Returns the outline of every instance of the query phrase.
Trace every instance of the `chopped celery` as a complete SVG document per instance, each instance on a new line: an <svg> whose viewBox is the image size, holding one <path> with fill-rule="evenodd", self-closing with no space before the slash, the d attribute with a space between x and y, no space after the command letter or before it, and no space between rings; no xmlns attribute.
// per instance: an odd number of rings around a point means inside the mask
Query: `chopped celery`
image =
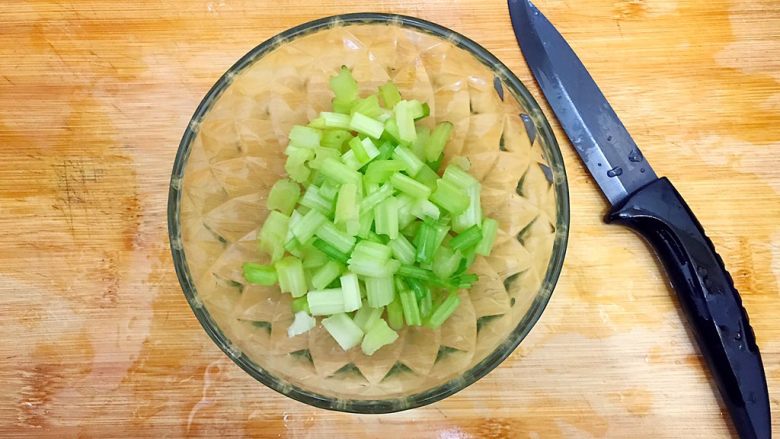
<svg viewBox="0 0 780 439"><path fill-rule="evenodd" d="M287 256L276 262L275 267L281 291L291 293L293 297L299 297L307 293L306 281L302 264L300 259L292 256Z"/></svg>
<svg viewBox="0 0 780 439"><path fill-rule="evenodd" d="M343 299L343 307L344 313L366 308L361 308L362 304L361 299L361 291L357 275L353 273L348 273L340 277L340 282Z"/></svg>
<svg viewBox="0 0 780 439"><path fill-rule="evenodd" d="M414 122L415 108L414 104L410 101L401 100L394 107L394 115L398 129L398 133L401 141L408 143L414 142L416 139L416 130Z"/></svg>
<svg viewBox="0 0 780 439"><path fill-rule="evenodd" d="M353 137L351 133L345 129L328 129L323 132L322 138L320 142L322 147L330 148L335 149L340 151L349 140ZM342 115L348 118L349 120L349 117L345 115Z"/></svg>
<svg viewBox="0 0 780 439"><path fill-rule="evenodd" d="M409 176L414 177L420 170L425 164L419 159L417 155L409 149L403 146L399 146L394 149L393 158L402 162L405 164L405 169Z"/></svg>
<svg viewBox="0 0 780 439"><path fill-rule="evenodd" d="M392 302L394 295L393 277L391 273L390 275L381 277L364 277L368 307L377 308L385 306Z"/></svg>
<svg viewBox="0 0 780 439"><path fill-rule="evenodd" d="M287 161L285 163L285 170L291 179L299 183L304 183L309 177L311 173L310 169L306 166L305 162L313 157L313 153L312 150L299 148L295 148L288 157Z"/></svg>
<svg viewBox="0 0 780 439"><path fill-rule="evenodd" d="M378 262L383 263L389 260L392 252L391 248L386 245L366 240L363 240L357 243L352 253L352 257L360 260L365 259L374 260Z"/></svg>
<svg viewBox="0 0 780 439"><path fill-rule="evenodd" d="M479 184L477 180L472 176L463 170L459 167L451 164L446 169L444 173L442 178L451 182L455 184L460 188L465 189L471 186Z"/></svg>
<svg viewBox="0 0 780 439"><path fill-rule="evenodd" d="M330 78L329 85L335 95L335 100L341 103L350 103L354 101L358 98L358 86L350 71L346 66L342 66L337 75Z"/></svg>
<svg viewBox="0 0 780 439"><path fill-rule="evenodd" d="M376 207L374 220L376 233L387 235L391 240L397 237L399 233L398 222L398 202L396 198L391 196L379 203Z"/></svg>
<svg viewBox="0 0 780 439"><path fill-rule="evenodd" d="M439 159L450 136L453 128L453 124L449 122L442 122L435 127L431 134L425 149L425 157L426 161L432 162Z"/></svg>
<svg viewBox="0 0 780 439"><path fill-rule="evenodd" d="M489 255L496 238L498 227L498 223L493 218L485 218L482 224L482 239L477 245L475 251L478 254L485 256Z"/></svg>
<svg viewBox="0 0 780 439"><path fill-rule="evenodd" d="M426 318L432 313L433 301L432 293L429 287L422 282L416 279L407 279L406 281L410 288L414 293L417 301L420 314L422 318Z"/></svg>
<svg viewBox="0 0 780 439"><path fill-rule="evenodd" d="M379 87L379 92L382 98L385 108L392 108L402 99L397 87L392 82L388 82Z"/></svg>
<svg viewBox="0 0 780 439"><path fill-rule="evenodd" d="M320 196L332 203L335 203L337 195L341 186L329 180L325 180L320 186L318 192Z"/></svg>
<svg viewBox="0 0 780 439"><path fill-rule="evenodd" d="M421 106L420 110L417 114L419 116L415 117L415 121L422 119L429 116L430 114L430 107L428 103L422 103Z"/></svg>
<svg viewBox="0 0 780 439"><path fill-rule="evenodd" d="M322 325L336 341L342 349L346 351L355 346L361 343L362 338L364 334L362 330L344 313L338 313L322 320Z"/></svg>
<svg viewBox="0 0 780 439"><path fill-rule="evenodd" d="M271 266L247 262L242 265L243 276L250 284L271 285L277 283L277 278L275 268Z"/></svg>
<svg viewBox="0 0 780 439"><path fill-rule="evenodd" d="M310 310L308 304L306 296L302 296L292 300L291 307L294 314L301 311L307 312L305 313L310 314Z"/></svg>
<svg viewBox="0 0 780 439"><path fill-rule="evenodd" d="M380 187L378 191L369 194L361 200L360 209L361 212L367 212L373 210L378 204L386 199L392 195L393 189L391 185L386 183Z"/></svg>
<svg viewBox="0 0 780 439"><path fill-rule="evenodd" d="M425 116L425 111L421 102L417 100L409 100L405 102L412 117L412 118L416 120Z"/></svg>
<svg viewBox="0 0 780 439"><path fill-rule="evenodd" d="M316 316L334 314L343 312L344 305L342 292L340 288L332 288L334 289L318 290L309 291L306 295L311 314Z"/></svg>
<svg viewBox="0 0 780 439"><path fill-rule="evenodd" d="M294 317L294 321L288 329L287 333L289 338L305 333L314 328L316 324L316 320L304 311L300 311L295 313Z"/></svg>
<svg viewBox="0 0 780 439"><path fill-rule="evenodd" d="M431 191L428 187L401 173L396 173L391 177L390 182L394 188L416 199L425 199L431 195Z"/></svg>
<svg viewBox="0 0 780 439"><path fill-rule="evenodd" d="M435 252L432 264L432 269L435 275L442 279L446 279L453 275L459 266L462 258L460 251L454 251L446 246L439 246Z"/></svg>
<svg viewBox="0 0 780 439"><path fill-rule="evenodd" d="M279 179L273 186L268 194L267 207L270 210L277 210L286 215L290 215L292 212L300 197L300 186L296 183L288 179Z"/></svg>
<svg viewBox="0 0 780 439"><path fill-rule="evenodd" d="M459 233L473 226L480 225L482 218L482 212L480 199L481 187L478 183L468 186L465 190L469 198L469 205L465 211L459 215L453 217L452 222L452 230Z"/></svg>
<svg viewBox="0 0 780 439"><path fill-rule="evenodd" d="M312 169L320 169L327 158L330 158L338 160L341 158L339 151L335 149L326 147L318 147L314 149L315 153L315 157L313 160L309 161L308 166Z"/></svg>
<svg viewBox="0 0 780 439"><path fill-rule="evenodd" d="M334 207L334 203L319 194L319 189L316 185L312 184L307 189L300 201L300 204L309 208L317 211L326 216L332 215ZM301 240L302 243L307 241Z"/></svg>
<svg viewBox="0 0 780 439"><path fill-rule="evenodd" d="M384 122L384 129L387 134L387 138L393 141L402 143L403 144L408 144L408 142L405 142L401 139L398 126L395 118L391 118Z"/></svg>
<svg viewBox="0 0 780 439"><path fill-rule="evenodd" d="M405 194L401 194L397 196L398 202L398 215L399 229L402 229L408 226L414 220L414 216L411 211L415 202L413 198Z"/></svg>
<svg viewBox="0 0 780 439"><path fill-rule="evenodd" d="M433 191L436 187L436 182L438 181L439 177L437 173L427 165L424 165L418 172L414 178L419 182L427 186Z"/></svg>
<svg viewBox="0 0 780 439"><path fill-rule="evenodd" d="M359 232L360 224L360 205L358 201L358 189L356 185L352 183L348 183L341 186L338 192L334 220L335 224L343 227L347 235L354 236Z"/></svg>
<svg viewBox="0 0 780 439"><path fill-rule="evenodd" d="M343 184L349 183L360 184L361 182L361 174L335 159L331 158L327 158L323 163L319 171L328 178L338 183Z"/></svg>
<svg viewBox="0 0 780 439"><path fill-rule="evenodd" d="M440 215L440 211L438 207L427 199L422 198L415 201L410 210L411 214L418 218L422 220L431 219L435 220L439 219Z"/></svg>
<svg viewBox="0 0 780 439"><path fill-rule="evenodd" d="M367 166L364 178L364 182L369 183L384 183L388 181L392 175L398 171L405 169L406 165L402 162L398 160L374 160Z"/></svg>
<svg viewBox="0 0 780 439"><path fill-rule="evenodd" d="M340 276L345 267L337 261L332 260L321 267L317 269L311 277L311 285L314 289L321 290L327 287L332 282Z"/></svg>
<svg viewBox="0 0 780 439"><path fill-rule="evenodd" d="M350 116L345 114L330 112L321 112L319 117L323 120L324 127L328 128L332 128L343 129L345 130L349 128Z"/></svg>
<svg viewBox="0 0 780 439"><path fill-rule="evenodd" d="M264 252L270 256L272 261L275 262L283 256L284 250L283 246L287 235L290 218L287 216L277 211L270 211L258 235L258 242L260 250Z"/></svg>
<svg viewBox="0 0 780 439"><path fill-rule="evenodd" d="M447 235L450 230L449 226L445 225L446 221L441 221L441 219L438 223L434 223L433 227L436 231L436 236L435 247L437 248L442 245L443 242Z"/></svg>
<svg viewBox="0 0 780 439"><path fill-rule="evenodd" d="M449 244L453 250L464 250L473 247L481 241L482 237L482 233L478 225L475 225L454 237L453 239L449 241Z"/></svg>
<svg viewBox="0 0 780 439"><path fill-rule="evenodd" d="M311 209L308 213L301 218L292 228L292 232L299 242L306 243L312 238L321 225L325 223L327 219L322 213L315 209Z"/></svg>
<svg viewBox="0 0 780 439"><path fill-rule="evenodd" d="M385 128L384 124L361 113L355 112L352 116L350 123L350 129L351 129L365 135L378 139L382 134Z"/></svg>
<svg viewBox="0 0 780 439"><path fill-rule="evenodd" d="M420 267L412 265L402 265L397 272L399 276L406 278L418 279L423 281L432 282L437 285L441 284L444 282L436 276L430 271Z"/></svg>
<svg viewBox="0 0 780 439"><path fill-rule="evenodd" d="M409 265L415 263L415 249L412 245L402 234L397 237L389 241L388 245L391 249L394 257L403 264Z"/></svg>
<svg viewBox="0 0 780 439"><path fill-rule="evenodd" d="M348 267L350 271L361 276L379 278L393 275L397 271L400 266L399 262L395 260L390 260L383 263L372 260L357 260L354 258L350 258Z"/></svg>
<svg viewBox="0 0 780 439"><path fill-rule="evenodd" d="M445 300L434 309L431 315L427 320L426 325L432 328L437 328L443 324L454 312L457 308L460 302L459 296L455 292L451 292Z"/></svg>
<svg viewBox="0 0 780 439"><path fill-rule="evenodd" d="M365 333L377 320L381 319L381 316L384 310L384 307L373 308L369 306L364 306L355 313L353 320Z"/></svg>
<svg viewBox="0 0 780 439"><path fill-rule="evenodd" d="M332 223L328 222L324 222L315 232L316 237L332 246L341 252L347 254L351 252L356 240L355 238L341 231Z"/></svg>
<svg viewBox="0 0 780 439"><path fill-rule="evenodd" d="M355 137L350 140L348 144L355 157L361 164L369 162L369 157L367 153L364 148L360 138Z"/></svg>
<svg viewBox="0 0 780 439"><path fill-rule="evenodd" d="M284 249L289 253L296 257L301 258L302 256L302 247L300 243L297 239L293 238L289 240L284 244Z"/></svg>
<svg viewBox="0 0 780 439"><path fill-rule="evenodd" d="M425 147L429 141L430 135L430 128L423 126L417 127L417 138L410 146L411 151L420 159L423 160L425 159Z"/></svg>
<svg viewBox="0 0 780 439"><path fill-rule="evenodd" d="M363 163L357 159L355 155L354 150L350 149L344 153L341 157L341 161L352 170L358 170L363 167Z"/></svg>
<svg viewBox="0 0 780 439"><path fill-rule="evenodd" d="M457 215L465 211L469 204L469 197L462 189L453 183L443 179L439 179L437 182L437 187L431 195L430 200L440 207L454 215Z"/></svg>
<svg viewBox="0 0 780 439"><path fill-rule="evenodd" d="M422 325L422 320L420 314L419 307L416 298L415 293L405 287L400 289L398 293L402 308L405 322L409 326L418 326Z"/></svg>
<svg viewBox="0 0 780 439"><path fill-rule="evenodd" d="M380 153L375 160L386 160L390 159L394 150L395 146L392 141L384 140L382 144L378 148Z"/></svg>
<svg viewBox="0 0 780 439"><path fill-rule="evenodd" d="M324 253L320 250L313 246L313 244L308 244L301 247L301 256L303 267L307 269L320 267L324 265L329 261L329 257Z"/></svg>
<svg viewBox="0 0 780 439"><path fill-rule="evenodd" d="M391 328L395 330L399 330L403 328L404 323L404 319L403 310L399 297L396 295L393 301L386 306L387 312L387 320Z"/></svg>
<svg viewBox="0 0 780 439"><path fill-rule="evenodd" d="M289 134L289 138L290 144L299 147L312 149L319 146L322 134L320 130L314 128L298 125L294 125Z"/></svg>
<svg viewBox="0 0 780 439"><path fill-rule="evenodd" d="M364 354L370 356L374 354L378 350L384 346L391 344L398 338L398 334L390 328L384 320L380 319L373 323L366 332L361 344L361 349Z"/></svg>
<svg viewBox="0 0 780 439"><path fill-rule="evenodd" d="M368 237L370 231L373 224L374 216L372 211L367 211L361 210L360 220L360 226L358 231L357 236L364 239Z"/></svg>
<svg viewBox="0 0 780 439"><path fill-rule="evenodd" d="M313 242L313 246L324 253L332 259L345 264L349 261L349 255L343 252L342 252L326 242L320 239L315 239Z"/></svg>
<svg viewBox="0 0 780 439"><path fill-rule="evenodd" d="M307 127L318 129L322 129L326 128L325 123L322 117L318 117L316 118L311 120L307 125Z"/></svg>
<svg viewBox="0 0 780 439"><path fill-rule="evenodd" d="M417 250L416 253L416 258L417 262L424 263L430 262L436 249L437 233L436 229L431 225L424 222L420 226L415 237L414 242Z"/></svg>
<svg viewBox="0 0 780 439"><path fill-rule="evenodd" d="M383 115L386 112L379 106L378 95L370 95L365 98L356 100L351 109L351 113L360 113L375 119Z"/></svg>

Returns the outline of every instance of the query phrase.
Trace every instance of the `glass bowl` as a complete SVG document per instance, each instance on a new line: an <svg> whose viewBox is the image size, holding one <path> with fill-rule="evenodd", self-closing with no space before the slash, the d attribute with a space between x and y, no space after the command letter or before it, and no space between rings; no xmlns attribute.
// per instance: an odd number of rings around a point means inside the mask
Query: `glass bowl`
<svg viewBox="0 0 780 439"><path fill-rule="evenodd" d="M172 173L168 210L169 232L176 272L189 304L208 335L239 366L263 384L287 396L318 407L349 412L384 413L422 406L449 396L481 378L512 353L538 320L550 297L562 266L568 233L568 190L562 157L548 123L531 94L498 59L476 43L444 27L412 17L365 12L320 19L290 29L252 49L220 78L197 108L179 146ZM261 257L255 242L256 231L266 217L265 201L268 190L284 173L284 150L291 125L303 124L331 105L328 80L342 64L351 67L363 94L392 79L405 97L430 102L431 114L426 123L453 121L455 130L445 152L447 160L456 154L470 159L471 173L483 182L482 202L485 214L499 220L500 231L491 257L477 259L472 269L481 279L470 291L460 290L461 306L439 330L418 327L401 330L399 340L367 358L358 348L344 353L320 325L308 333L288 339L286 331L292 320L290 296L270 287L244 285L240 264Z"/></svg>

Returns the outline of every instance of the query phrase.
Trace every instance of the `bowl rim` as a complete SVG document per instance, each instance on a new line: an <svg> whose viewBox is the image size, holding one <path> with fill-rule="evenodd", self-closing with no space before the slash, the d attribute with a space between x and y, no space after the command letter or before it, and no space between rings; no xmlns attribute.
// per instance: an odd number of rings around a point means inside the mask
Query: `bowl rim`
<svg viewBox="0 0 780 439"><path fill-rule="evenodd" d="M515 75L494 55L477 43L459 33L433 22L410 16L388 13L363 12L335 15L312 20L288 29L266 40L245 54L226 71L204 96L191 118L179 144L172 171L167 208L169 241L177 277L187 301L200 324L212 340L230 359L251 376L268 387L295 400L320 408L345 412L371 414L390 413L424 406L440 400L464 389L484 376L508 358L536 324L547 305L560 275L567 248L570 216L568 183L562 155L550 125L537 101ZM527 111L537 130L536 134L544 138L543 149L550 166L556 194L556 207L558 211L553 249L545 276L530 308L504 341L481 361L455 378L427 390L403 397L378 400L343 399L327 397L294 385L266 371L245 355L221 332L198 297L196 288L187 264L180 233L180 206L183 171L201 120L224 90L231 84L234 76L256 60L292 39L332 27L355 24L394 24L440 37L469 52L494 72L510 89Z"/></svg>

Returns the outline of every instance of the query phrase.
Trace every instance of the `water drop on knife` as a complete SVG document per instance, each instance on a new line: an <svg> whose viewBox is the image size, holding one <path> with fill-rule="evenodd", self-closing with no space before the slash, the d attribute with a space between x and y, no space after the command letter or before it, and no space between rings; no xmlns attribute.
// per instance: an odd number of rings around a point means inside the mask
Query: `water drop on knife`
<svg viewBox="0 0 780 439"><path fill-rule="evenodd" d="M623 171L621 167L616 167L607 171L607 176L610 177L616 177L622 175Z"/></svg>

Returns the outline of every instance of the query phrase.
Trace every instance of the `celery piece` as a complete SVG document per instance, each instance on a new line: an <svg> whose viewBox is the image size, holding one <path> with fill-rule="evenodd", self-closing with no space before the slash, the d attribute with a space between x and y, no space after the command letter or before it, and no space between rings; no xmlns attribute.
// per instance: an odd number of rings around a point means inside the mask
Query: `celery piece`
<svg viewBox="0 0 780 439"><path fill-rule="evenodd" d="M364 306L355 313L353 320L365 333L377 320L380 320L383 312L384 311L384 307L373 308L368 306Z"/></svg>
<svg viewBox="0 0 780 439"><path fill-rule="evenodd" d="M324 131L320 142L322 147L335 149L341 151L346 143L353 137L351 133L345 129L328 129ZM349 116L343 115L343 116L347 117Z"/></svg>
<svg viewBox="0 0 780 439"><path fill-rule="evenodd" d="M439 173L444 160L444 154L441 154L438 159L434 161L430 161L426 162L427 165L437 173Z"/></svg>
<svg viewBox="0 0 780 439"><path fill-rule="evenodd" d="M375 159L380 153L380 152L374 143L370 138L367 137L361 140L361 142L364 150L368 157L368 161Z"/></svg>
<svg viewBox="0 0 780 439"><path fill-rule="evenodd" d="M467 172L463 170L457 165L450 164L446 169L444 173L442 178L451 182L455 184L459 187L463 189L467 189L471 186L479 184L477 180Z"/></svg>
<svg viewBox="0 0 780 439"><path fill-rule="evenodd" d="M279 284L281 292L290 292L293 297L299 297L307 293L306 281L301 260L293 256L286 256L275 264Z"/></svg>
<svg viewBox="0 0 780 439"><path fill-rule="evenodd" d="M412 245L402 234L397 237L389 241L388 246L391 248L393 256L401 263L407 265L413 264L415 261L415 249Z"/></svg>
<svg viewBox="0 0 780 439"><path fill-rule="evenodd" d="M283 240L284 244L295 238L295 236L292 231L294 226L298 223L303 216L303 210L308 209L302 206L298 206L298 208L292 212L288 224L287 232Z"/></svg>
<svg viewBox="0 0 780 439"><path fill-rule="evenodd" d="M451 292L448 296L442 303L435 307L431 315L426 322L426 326L433 328L437 328L443 324L454 312L460 304L460 298L456 292Z"/></svg>
<svg viewBox="0 0 780 439"><path fill-rule="evenodd" d="M438 181L439 177L437 173L427 165L424 165L417 173L414 178L419 182L423 184L433 190L436 188L436 182Z"/></svg>
<svg viewBox="0 0 780 439"><path fill-rule="evenodd" d="M379 93L381 97L385 107L389 109L393 108L402 98L398 89L394 83L388 81L388 82L379 87Z"/></svg>
<svg viewBox="0 0 780 439"><path fill-rule="evenodd" d="M349 183L360 184L361 182L361 174L335 159L331 158L324 159L324 161L319 171L326 177L338 183L343 184Z"/></svg>
<svg viewBox="0 0 780 439"><path fill-rule="evenodd" d="M373 260L382 263L386 262L390 259L392 252L391 248L389 246L367 240L361 240L356 244L351 257L360 260Z"/></svg>
<svg viewBox="0 0 780 439"><path fill-rule="evenodd" d="M306 296L301 296L292 300L291 306L293 313L294 313L303 311L310 315L310 310L308 304Z"/></svg>
<svg viewBox="0 0 780 439"><path fill-rule="evenodd" d="M361 301L361 291L357 276L353 273L347 273L340 277L340 282L343 298L344 307L343 308L344 312L349 312L361 309L362 304Z"/></svg>
<svg viewBox="0 0 780 439"><path fill-rule="evenodd" d="M347 234L338 229L333 223L325 221L315 232L314 235L321 240L332 246L341 252L347 254L349 254L354 246L356 241L354 237Z"/></svg>
<svg viewBox="0 0 780 439"><path fill-rule="evenodd" d="M357 236L365 239L368 235L371 230L373 223L374 218L373 211L367 211L361 210L361 213L359 221L359 228Z"/></svg>
<svg viewBox="0 0 780 439"><path fill-rule="evenodd" d="M362 164L369 162L369 157L367 153L364 148L360 138L354 136L348 143L348 144L356 159Z"/></svg>
<svg viewBox="0 0 780 439"><path fill-rule="evenodd" d="M321 225L325 223L327 219L321 212L315 209L311 209L308 213L301 218L292 228L293 235L296 237L299 242L304 244L309 242Z"/></svg>
<svg viewBox="0 0 780 439"><path fill-rule="evenodd" d="M348 183L341 186L338 192L334 220L335 224L343 227L347 235L354 236L358 233L360 226L360 205L358 201L358 189L356 185L352 183Z"/></svg>
<svg viewBox="0 0 780 439"><path fill-rule="evenodd" d="M339 151L335 149L326 147L318 147L314 149L315 155L314 159L309 161L308 166L312 169L320 169L327 158L332 158L338 160L341 158Z"/></svg>
<svg viewBox="0 0 780 439"><path fill-rule="evenodd" d="M482 223L482 238L476 247L475 252L483 256L489 256L496 238L498 227L498 223L493 218L485 218Z"/></svg>
<svg viewBox="0 0 780 439"><path fill-rule="evenodd" d="M411 211L415 201L413 198L405 194L401 194L397 196L398 202L398 217L399 229L403 229L409 225L415 218Z"/></svg>
<svg viewBox="0 0 780 439"><path fill-rule="evenodd" d="M340 288L332 288L334 289L317 290L309 291L306 295L308 304L313 316L334 314L343 312L343 296Z"/></svg>
<svg viewBox="0 0 780 439"><path fill-rule="evenodd" d="M401 139L397 122L395 118L391 116L391 118L384 122L384 129L387 134L386 138L397 143L401 143L408 144L408 142L405 142Z"/></svg>
<svg viewBox="0 0 780 439"><path fill-rule="evenodd" d="M446 217L442 217L438 223L433 223L433 226L436 232L436 236L435 247L437 248L443 244L443 242L448 235L450 228L447 224L450 222Z"/></svg>
<svg viewBox="0 0 780 439"><path fill-rule="evenodd" d="M296 183L288 179L280 179L274 184L269 193L267 200L267 208L270 210L277 210L286 215L290 215L292 212L300 197L300 186Z"/></svg>
<svg viewBox="0 0 780 439"><path fill-rule="evenodd" d="M332 103L333 111L339 113L349 115L352 106L355 101L350 101L341 99L333 98Z"/></svg>
<svg viewBox="0 0 780 439"><path fill-rule="evenodd" d="M358 85L352 75L350 70L346 66L342 66L337 75L330 78L329 84L331 89L335 95L335 99L341 102L345 102L350 103L358 98Z"/></svg>
<svg viewBox="0 0 780 439"><path fill-rule="evenodd" d="M364 183L384 183L388 181L393 174L406 168L405 164L403 162L396 160L374 160L367 166L364 178Z"/></svg>
<svg viewBox="0 0 780 439"><path fill-rule="evenodd" d="M452 222L452 227L453 231L460 233L473 226L479 226L482 220L482 212L480 199L481 193L481 185L477 183L469 186L465 190L469 198L469 204L466 210L462 213L453 217Z"/></svg>
<svg viewBox="0 0 780 439"><path fill-rule="evenodd" d="M349 255L345 253L340 251L331 245L324 241L320 239L315 239L312 245L319 250L325 254L330 258L343 264L347 263L349 259Z"/></svg>
<svg viewBox="0 0 780 439"><path fill-rule="evenodd" d="M425 148L429 140L430 136L430 128L423 126L417 126L417 137L415 141L410 145L410 149L419 159L424 160L425 158Z"/></svg>
<svg viewBox="0 0 780 439"><path fill-rule="evenodd" d="M330 112L321 112L320 117L322 120L325 128L332 128L343 129L345 130L349 128L350 116L345 114Z"/></svg>
<svg viewBox="0 0 780 439"><path fill-rule="evenodd" d="M378 148L379 154L375 160L386 160L390 159L394 150L395 146L390 140L384 140Z"/></svg>
<svg viewBox="0 0 780 439"><path fill-rule="evenodd" d="M412 204L410 212L414 216L422 220L429 219L437 220L440 216L440 211L438 207L427 199L422 198L417 200Z"/></svg>
<svg viewBox="0 0 780 439"><path fill-rule="evenodd" d="M393 278L392 274L384 277L366 277L364 278L366 289L367 302L369 307L378 308L388 305L394 299L394 291Z"/></svg>
<svg viewBox="0 0 780 439"><path fill-rule="evenodd" d="M277 278L275 268L272 266L264 265L256 263L247 262L242 265L243 276L249 284L272 285L277 283Z"/></svg>
<svg viewBox="0 0 780 439"><path fill-rule="evenodd" d="M288 329L287 333L289 338L305 333L314 328L316 324L316 320L304 311L300 311L295 313L293 322Z"/></svg>
<svg viewBox="0 0 780 439"><path fill-rule="evenodd" d="M386 183L380 187L378 191L369 194L361 200L360 209L361 212L367 212L372 210L382 201L393 195L393 189L391 185Z"/></svg>
<svg viewBox="0 0 780 439"><path fill-rule="evenodd" d="M258 234L258 244L260 249L271 257L272 262L279 260L284 254L284 245L287 234L290 221L289 217L277 211L270 211L268 216Z"/></svg>
<svg viewBox="0 0 780 439"><path fill-rule="evenodd" d="M416 139L416 129L414 121L414 105L409 101L402 100L395 105L393 110L396 123L398 127L398 133L401 141L408 143L414 142Z"/></svg>
<svg viewBox="0 0 780 439"><path fill-rule="evenodd" d="M405 175L400 173L396 173L391 177L390 182L394 188L416 199L425 199L431 195L431 191L428 187Z"/></svg>
<svg viewBox="0 0 780 439"><path fill-rule="evenodd" d="M300 148L295 148L291 150L285 163L285 170L291 179L299 183L303 183L307 181L310 175L311 171L306 165L306 161L313 157L313 150Z"/></svg>
<svg viewBox="0 0 780 439"><path fill-rule="evenodd" d="M317 269L311 277L311 286L317 290L321 290L327 287L330 283L339 278L345 267L337 261L332 260L321 267Z"/></svg>
<svg viewBox="0 0 780 439"><path fill-rule="evenodd" d="M467 274L463 274L453 279L451 282L452 287L459 289L466 289L471 288L473 284L479 280L479 275L472 273Z"/></svg>
<svg viewBox="0 0 780 439"><path fill-rule="evenodd" d="M351 258L348 266L350 271L361 276L378 278L391 276L400 268L400 263L395 260L390 260L384 263L373 260L363 260Z"/></svg>
<svg viewBox="0 0 780 439"><path fill-rule="evenodd" d="M431 111L430 106L427 102L423 102L421 106L421 110L418 114L420 115L416 117L415 116L415 121L417 121L424 118L429 116Z"/></svg>
<svg viewBox="0 0 780 439"><path fill-rule="evenodd" d="M413 292L407 288L403 288L398 293L401 304L405 322L409 326L418 326L422 325L422 320L420 314L419 307L414 292Z"/></svg>
<svg viewBox="0 0 780 439"><path fill-rule="evenodd" d="M412 221L406 226L401 230L402 234L409 239L414 240L416 236L422 222L420 221Z"/></svg>
<svg viewBox="0 0 780 439"><path fill-rule="evenodd" d="M362 330L344 313L338 313L322 320L322 324L329 333L343 350L347 351L351 348L360 344L364 334Z"/></svg>
<svg viewBox="0 0 780 439"><path fill-rule="evenodd" d="M323 198L327 200L332 203L335 203L337 195L339 191L341 185L338 184L326 179L319 187L318 194Z"/></svg>
<svg viewBox="0 0 780 439"><path fill-rule="evenodd" d="M443 279L447 279L455 273L459 266L462 259L462 254L458 251L454 251L446 246L439 246L434 254L432 265L432 270L435 275Z"/></svg>
<svg viewBox="0 0 780 439"><path fill-rule="evenodd" d="M405 279L410 288L414 293L417 301L420 314L422 318L426 318L432 313L433 301L432 293L429 287L419 280L410 278L411 279Z"/></svg>
<svg viewBox="0 0 780 439"><path fill-rule="evenodd" d="M469 205L469 196L461 188L447 180L438 179L436 188L430 197L431 201L440 207L454 215L458 215L467 209Z"/></svg>
<svg viewBox="0 0 780 439"><path fill-rule="evenodd" d="M317 211L326 216L330 216L333 214L334 204L332 200L328 200L320 194L320 188L313 184L307 188L307 189L300 201L300 205L304 206ZM301 240L301 242L307 242L302 240Z"/></svg>
<svg viewBox="0 0 780 439"><path fill-rule="evenodd" d="M435 284L436 285L442 285L446 284L443 280L437 277L432 271L413 265L403 265L399 267L397 273L399 277L417 279Z"/></svg>
<svg viewBox="0 0 780 439"><path fill-rule="evenodd" d="M365 98L356 100L353 104L351 111L352 114L356 113L360 113L365 115L371 118L375 119L379 117L384 114L384 111L379 105L378 95L370 95Z"/></svg>
<svg viewBox="0 0 780 439"><path fill-rule="evenodd" d="M307 125L307 127L317 129L321 129L319 130L326 128L325 123L322 117L318 117L316 118L311 120Z"/></svg>
<svg viewBox="0 0 780 439"><path fill-rule="evenodd" d="M391 344L398 339L398 334L390 328L385 320L379 319L371 325L367 331L361 343L361 349L364 354L370 356L374 354L378 350L384 346Z"/></svg>
<svg viewBox="0 0 780 439"><path fill-rule="evenodd" d="M393 301L386 306L387 314L387 319L389 326L393 329L397 331L402 329L404 325L404 320L403 309L399 297L396 295Z"/></svg>
<svg viewBox="0 0 780 439"><path fill-rule="evenodd" d="M398 218L398 202L396 198L391 196L379 203L376 207L374 220L376 233L386 235L391 239L395 239L399 235Z"/></svg>
<svg viewBox="0 0 780 439"><path fill-rule="evenodd" d="M482 233L478 225L474 225L456 236L451 240L449 242L450 247L454 250L464 250L473 247L481 241L482 237Z"/></svg>
<svg viewBox="0 0 780 439"><path fill-rule="evenodd" d="M320 250L313 246L313 244L308 244L301 247L301 256L303 267L307 269L316 268L320 267L324 265L330 260L328 256Z"/></svg>
<svg viewBox="0 0 780 439"><path fill-rule="evenodd" d="M437 231L432 225L424 222L420 226L415 237L414 242L417 250L416 257L417 262L424 263L430 262L436 249Z"/></svg>
<svg viewBox="0 0 780 439"><path fill-rule="evenodd" d="M354 150L350 149L341 156L341 160L345 165L351 169L356 171L363 167L363 163L357 159L355 155Z"/></svg>
<svg viewBox="0 0 780 439"><path fill-rule="evenodd" d="M298 125L292 127L288 137L290 145L294 145L298 147L313 149L319 146L322 134L320 130L314 128Z"/></svg>
<svg viewBox="0 0 780 439"><path fill-rule="evenodd" d="M352 116L350 123L350 129L351 129L365 135L378 139L382 134L385 128L384 124L361 113L355 112Z"/></svg>
<svg viewBox="0 0 780 439"><path fill-rule="evenodd" d="M297 239L293 238L284 244L284 249L289 253L294 256L298 258L302 258L302 247L300 243Z"/></svg>
<svg viewBox="0 0 780 439"><path fill-rule="evenodd" d="M435 127L431 134L425 149L425 160L431 162L438 160L440 157L452 132L453 126L452 122L442 122Z"/></svg>
<svg viewBox="0 0 780 439"><path fill-rule="evenodd" d="M409 176L414 177L420 170L425 164L409 149L403 146L398 145L395 149L393 155L393 159L401 161L406 165L405 169Z"/></svg>
<svg viewBox="0 0 780 439"><path fill-rule="evenodd" d="M423 117L425 112L422 102L413 99L405 102L412 118L416 120Z"/></svg>

